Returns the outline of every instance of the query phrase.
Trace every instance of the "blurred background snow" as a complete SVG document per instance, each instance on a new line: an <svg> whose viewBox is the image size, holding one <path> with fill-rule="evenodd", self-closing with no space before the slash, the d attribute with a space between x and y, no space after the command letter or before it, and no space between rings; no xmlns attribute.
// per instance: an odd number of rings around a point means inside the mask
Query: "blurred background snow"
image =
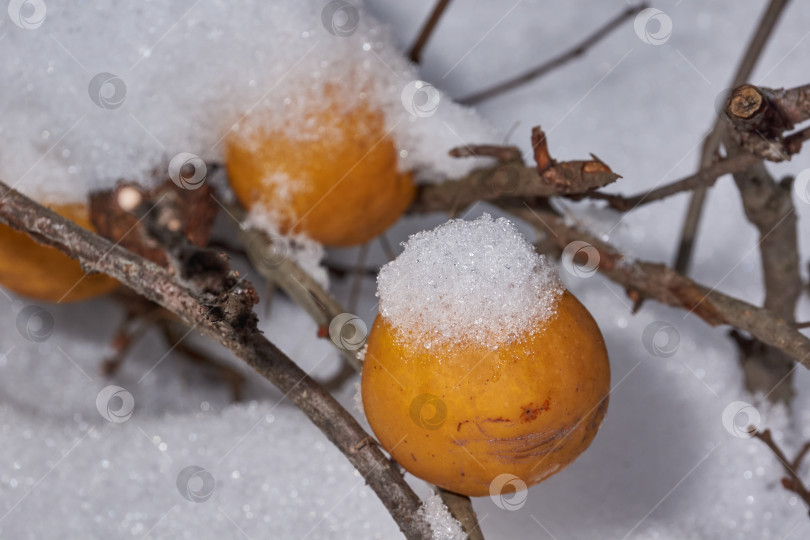
<svg viewBox="0 0 810 540"><path fill-rule="evenodd" d="M223 383L166 348L156 331L139 343L114 379L104 379L98 369L123 314L113 301L101 299L79 305L44 306L55 322L48 340L33 342L17 330L16 317L30 302L9 293L0 293L0 536L6 538L397 538L398 528L353 468L277 390L247 371L246 402L233 405ZM723 410L737 400L755 404L762 422L791 451L810 436L806 371L796 370L797 397L792 417L743 390L734 347L723 329L711 329L695 317L648 301L635 317L622 290L597 275L583 280L562 272L564 282L595 315L610 352L614 386L607 417L592 447L570 467L529 491L525 504L515 512L502 509L487 497L473 501L488 538L709 538L798 539L810 536L805 506L780 486L781 468L759 441L732 436L722 423ZM541 124L548 134L551 154L559 159L580 159L593 152L624 177L611 190L632 194L695 172L702 137L714 119L716 98L725 90L765 2L685 0L653 3L672 20L672 33L663 45L646 44L628 23L580 59L531 84L478 106L491 142L509 141L528 151L530 126ZM625 7L625 2L455 1L423 54L419 76L452 97L465 95L520 72L574 44ZM757 304L762 300L756 230L746 223L733 182L724 177L710 193L692 271L698 281ZM570 215L637 257L666 263L672 260L688 196L680 195L620 217L588 203L566 203ZM810 12L798 1L789 6L751 81L776 88L808 83L806 59L810 53ZM329 343L317 339L315 324L279 294L261 327L288 355L321 380L335 372L339 357ZM1 49L14 33L25 32L35 55L51 54L54 62L73 62L49 38L50 17L74 17L73 40L78 44L101 32L119 46L131 41L134 59L142 46L182 30L183 24L165 16L153 18L154 37L107 27L82 26L84 6L69 9L47 1L47 15L39 29L23 30L3 19ZM363 16L383 22L397 47L407 48L431 9L433 1L368 0ZM111 384L125 388L135 398L132 416L120 422L106 421L95 405L99 391ZM677 349L668 358L651 354L641 339L645 327L660 320L677 330ZM405 217L388 235L394 243L443 221L443 216ZM3 88L15 88L26 61L17 47L3 58ZM809 204L796 198L804 274L807 278ZM194 490L210 498L200 503L177 487L178 475L192 465L208 471L195 477ZM376 312L375 283L365 279L357 313L370 324ZM776 175L796 174L810 167L808 152L770 168ZM350 294L350 280L333 279L333 291L345 304ZM357 250L332 250L329 260L353 264ZM0 117L0 134L11 139L21 122ZM33 124L39 111L52 106L22 101ZM352 384L338 395L354 413ZM371 249L371 264L386 262L376 242ZM800 301L799 320L810 318L807 296ZM171 9L194 16L194 4L188 1ZM452 145L456 133L448 128L436 138ZM475 218L492 207L477 204L465 216ZM242 369L224 350L211 347L212 353ZM166 74L166 85L195 83ZM157 2L137 4L146 19ZM0 159L21 159L6 148L0 150ZM412 480L421 497L429 493L422 481ZM36 141L42 155L55 143ZM329 38L317 19L309 26ZM29 168L42 156L32 153ZM13 100L3 91L4 107Z"/></svg>

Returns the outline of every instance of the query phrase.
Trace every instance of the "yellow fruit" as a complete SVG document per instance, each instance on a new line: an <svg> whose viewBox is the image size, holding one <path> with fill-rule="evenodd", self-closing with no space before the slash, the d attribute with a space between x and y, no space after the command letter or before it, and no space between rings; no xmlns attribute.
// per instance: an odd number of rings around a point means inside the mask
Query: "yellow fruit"
<svg viewBox="0 0 810 540"><path fill-rule="evenodd" d="M16 231L4 224L0 224L0 285L32 299L55 302L70 302L86 299L106 293L118 287L119 282L103 274L87 275L82 269L79 262L66 256L55 248L39 244L24 233ZM89 220L86 206L80 204L52 205L51 210L88 230L94 230Z"/></svg>
<svg viewBox="0 0 810 540"><path fill-rule="evenodd" d="M394 224L410 205L416 193L411 173L399 174L397 168L397 153L393 139L386 133L382 114L363 105L359 105L347 113L338 113L333 105L302 119L302 125L318 126L317 134L294 136L282 131L260 131L246 135L233 135L226 142L226 165L231 185L239 201L249 210L257 205L270 213L283 234L302 233L323 244L330 246L349 246L368 242Z"/></svg>
<svg viewBox="0 0 810 540"><path fill-rule="evenodd" d="M608 358L603 339L593 318L577 299L566 290L559 299L555 316L535 324L522 338L492 350L475 345L435 344L428 349L401 341L388 321L378 315L370 332L362 377L362 398L367 419L383 447L412 474L451 491L471 496L489 495L491 482L501 474L515 475L529 487L563 469L590 445L606 412L610 378Z"/></svg>

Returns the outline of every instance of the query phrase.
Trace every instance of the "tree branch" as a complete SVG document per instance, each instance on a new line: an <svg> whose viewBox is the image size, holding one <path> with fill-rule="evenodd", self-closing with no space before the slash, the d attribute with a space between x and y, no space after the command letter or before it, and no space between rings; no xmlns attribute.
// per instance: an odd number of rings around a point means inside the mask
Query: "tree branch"
<svg viewBox="0 0 810 540"><path fill-rule="evenodd" d="M594 155L591 160L579 160L559 162L551 158L548 151L545 134L539 126L532 129L532 139L537 167L528 167L523 163L522 156L512 147L482 146L464 147L451 150L449 155L457 157L488 155L499 158L502 162L494 167L477 169L462 178L437 184L423 184L418 187L416 199L411 208L411 212L422 213L434 211L447 211L453 214L478 201L493 201L507 196L530 198L569 195L586 195L594 190L616 181L620 177Z"/></svg>
<svg viewBox="0 0 810 540"><path fill-rule="evenodd" d="M761 256L765 294L764 307L787 322L794 323L796 304L802 288L798 250L797 219L791 197L790 182L778 184L761 161L741 171L734 173L734 179L740 193L746 217L757 229L760 235L758 246ZM746 387L753 393L762 391L773 400L780 400L789 403L793 397L792 378L793 364L782 351L769 347L741 347L741 359L745 376ZM748 155L747 150L738 144L729 130L724 141L729 158L742 155Z"/></svg>
<svg viewBox="0 0 810 540"><path fill-rule="evenodd" d="M192 256L185 269L190 269L195 264L206 264L198 275L174 276L167 270L136 255L84 229L43 207L0 182L0 221L29 234L41 243L51 246L80 261L87 270L108 274L143 296L172 312L192 328L197 329L230 350L278 388L338 447L363 476L388 509L406 536L410 538L430 538L432 534L428 523L419 517L420 500L407 484L393 463L389 461L355 419L327 392L259 332L256 327L257 319L251 308L258 299L253 288L224 266L217 266L210 252L183 253ZM218 275L220 287L212 288Z"/></svg>

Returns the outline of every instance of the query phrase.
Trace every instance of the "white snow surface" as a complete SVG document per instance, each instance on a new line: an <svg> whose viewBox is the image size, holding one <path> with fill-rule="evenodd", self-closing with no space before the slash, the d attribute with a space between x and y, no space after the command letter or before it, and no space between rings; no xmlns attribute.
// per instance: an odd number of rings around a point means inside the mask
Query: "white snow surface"
<svg viewBox="0 0 810 540"><path fill-rule="evenodd" d="M342 455L278 392L215 346L210 352L247 375L246 403L231 405L227 387L208 371L186 362L153 331L137 345L117 376L105 380L98 367L123 316L120 306L108 299L63 306L43 305L54 320L51 334L41 318L17 325L28 300L0 292L0 538L399 538L398 527ZM740 436L739 425L754 415L791 454L810 436L810 378L803 368L795 371L798 396L791 416L744 392L735 347L724 328L710 328L695 316L648 301L636 316L622 289L596 274L586 278L563 271L564 284L589 308L604 334L611 361L613 386L608 414L592 446L573 465L527 492L525 504L510 512L486 497L473 500L486 538L797 539L810 537L810 525L803 503L780 486L780 464L760 442ZM3 14L0 21L3 178L28 189L63 182L71 167L79 183L137 169L181 151L207 152L194 115L214 74L195 72L202 65L244 86L256 80L256 99L272 88L283 94L286 83L242 68L205 42L209 30L190 3L149 2L95 9L44 0L48 11L40 27L24 31ZM501 142L518 121L510 140L528 152L530 125L543 124L556 159L579 159L593 152L623 176L610 190L631 194L694 173L703 135L713 119L715 98L725 90L764 4L758 1L653 2L672 22L671 36L658 46L641 40L630 22L578 60L533 83L481 105L478 113L501 131L483 142ZM453 3L427 47L418 76L451 96L462 96L521 71L574 44L626 6L623 2L527 0L507 3L471 0ZM724 176L710 192L691 275L700 282L757 304L763 299L756 230L746 223L733 182ZM356 34L341 41L323 30L318 10L291 2L224 10L210 31L240 24L241 41L270 39L256 28L283 28L267 13L306 10L315 15L308 30L330 48L344 48L376 18L391 27L384 49L408 47L429 12L433 0L370 0ZM671 262L687 198L682 195L618 216L587 203L566 204L568 214L638 259ZM267 314L267 298L258 308L268 338L316 377L325 381L339 366L338 356L305 313L277 294ZM810 14L801 2L791 2L751 81L762 85L790 87L808 82L804 59L810 56ZM88 99L88 81L102 71L118 74L127 84L127 99L118 109L103 110ZM97 396L108 385L117 385L133 395L134 411L123 423L110 422L98 411ZM444 216L407 216L388 234L393 245L446 220ZM803 270L810 253L810 202L797 198ZM373 278L364 280L357 312L369 324L377 312ZM149 64L157 60L179 69L162 77L164 94L150 93ZM810 170L808 152L769 168L778 176ZM169 56L199 49L210 63L169 61ZM331 250L326 256L337 262L353 264L358 250ZM332 290L345 304L350 296L351 280L333 280ZM184 91L190 103L170 112L163 102ZM459 140L451 136L433 143L436 159ZM116 8L129 15L127 32L115 27ZM349 383L338 398L351 411L354 390ZM375 243L368 261L378 266L388 261ZM801 298L798 319L810 320L810 301ZM493 208L478 204L462 217L472 219ZM423 499L430 493L423 483L407 476ZM673 328L645 341L646 328ZM174 138L177 118L193 127ZM120 410L127 394L119 394L107 416ZM224 134L232 120L212 114ZM233 93L234 111L249 103ZM178 479L187 480L192 491L177 489ZM244 263L239 270L258 283ZM319 61L320 50L301 62ZM810 480L810 465L800 472Z"/></svg>
<svg viewBox="0 0 810 540"><path fill-rule="evenodd" d="M426 498L420 511L420 515L424 516L430 525L433 535L433 540L463 540L467 538L461 525L452 515L447 508L438 494L432 494Z"/></svg>
<svg viewBox="0 0 810 540"><path fill-rule="evenodd" d="M378 276L378 292L381 316L390 323L403 343L426 348L445 343L479 346L494 350L500 345L524 338L538 325L555 314L562 288L556 269L543 255L539 255L512 222L505 218L494 219L487 213L473 221L451 220L430 231L419 232L408 239L401 254L381 269Z"/></svg>

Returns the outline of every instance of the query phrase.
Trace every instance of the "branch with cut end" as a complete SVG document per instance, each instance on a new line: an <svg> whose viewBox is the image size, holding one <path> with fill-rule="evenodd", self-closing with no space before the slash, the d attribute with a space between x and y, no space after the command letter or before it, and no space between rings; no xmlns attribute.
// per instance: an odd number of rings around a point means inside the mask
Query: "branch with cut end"
<svg viewBox="0 0 810 540"><path fill-rule="evenodd" d="M762 441L771 451L779 461L783 468L787 476L781 479L782 486L787 490L794 493L801 498L810 512L810 491L801 478L798 473L802 461L810 449L810 442L805 443L792 461L788 460L783 450L775 442L769 429L762 431L755 431L752 436Z"/></svg>
<svg viewBox="0 0 810 540"><path fill-rule="evenodd" d="M417 514L422 504L394 465L375 444L364 444L370 437L347 411L328 393L257 330L257 318L252 309L257 299L255 291L214 254L176 249L173 259L187 265L176 274L82 228L29 199L0 182L0 221L31 236L40 243L51 246L80 261L87 271L107 273L143 296L177 315L183 322L207 335L230 350L278 388L342 451L383 502L406 536L410 538L431 538L430 525ZM164 231L167 236L172 237L172 231ZM189 272L194 267L200 272Z"/></svg>
<svg viewBox="0 0 810 540"><path fill-rule="evenodd" d="M745 151L715 162L711 164L692 175L666 185L633 196L627 197L616 194L608 194L596 191L585 194L588 198L604 200L613 208L619 211L628 211L649 203L660 200L679 193L712 187L717 179L727 174L733 174L741 172L761 162L763 157ZM784 147L788 154L792 155L800 151L805 140L810 139L810 126L783 138Z"/></svg>
<svg viewBox="0 0 810 540"><path fill-rule="evenodd" d="M800 150L806 132L797 133L798 137L784 136L785 131L793 129L795 125L810 119L810 84L788 89L773 89L746 84L736 88L729 94L724 111L733 128L727 131L732 140L749 152L771 161L782 161L790 159L790 155Z"/></svg>

